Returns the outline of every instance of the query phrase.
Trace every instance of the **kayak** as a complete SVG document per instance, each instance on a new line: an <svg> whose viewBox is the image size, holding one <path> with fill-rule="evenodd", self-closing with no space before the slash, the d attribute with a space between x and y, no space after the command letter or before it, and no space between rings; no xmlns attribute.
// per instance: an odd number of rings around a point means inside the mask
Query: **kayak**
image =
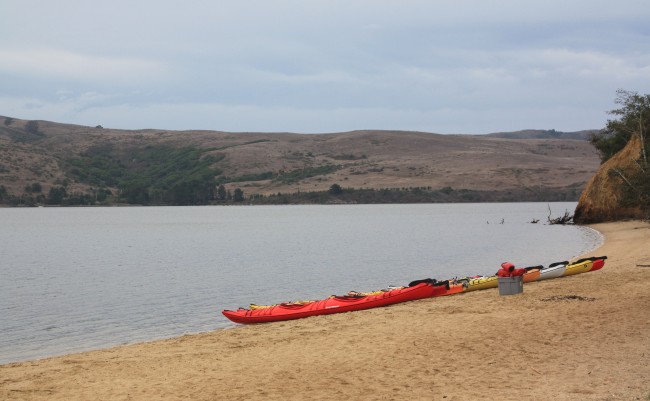
<svg viewBox="0 0 650 401"><path fill-rule="evenodd" d="M465 284L450 284L448 289L447 289L439 296L444 296L457 294L463 292L465 288Z"/></svg>
<svg viewBox="0 0 650 401"><path fill-rule="evenodd" d="M347 312L386 306L399 303L426 298L444 296L485 289L498 287L498 277L495 275L470 277L439 282L431 279L418 280L410 283L408 287L401 287L364 293L352 291L343 296L332 296L325 299L288 302L272 305L259 305L251 304L249 309L241 308L237 310L223 310L222 314L233 322L243 324L260 323L291 320L313 316ZM581 259L571 264L567 261L554 263L545 268L541 266L528 267L523 279L524 283L572 275L601 269L604 265L605 256Z"/></svg>
<svg viewBox="0 0 650 401"><path fill-rule="evenodd" d="M563 276L566 270L566 266L570 263L567 261L563 262L559 262L549 265L549 267L545 268L540 271L540 276L538 280L544 280L548 279L557 278Z"/></svg>
<svg viewBox="0 0 650 401"><path fill-rule="evenodd" d="M603 267L607 256L599 256L597 257L591 257L580 259L572 263L568 261L558 262L549 265L548 267L541 269L540 273L541 273L539 280L543 280L578 274L598 270Z"/></svg>
<svg viewBox="0 0 650 401"><path fill-rule="evenodd" d="M222 310L223 315L235 323L248 324L290 320L313 316L347 312L386 306L403 302L432 297L446 295L452 286L436 285L429 283L421 283L414 286L399 288L373 295L363 296L333 296L325 299L302 304L288 303L278 304L265 308L229 310Z"/></svg>
<svg viewBox="0 0 650 401"><path fill-rule="evenodd" d="M566 269L563 275L563 277L589 272L593 268L594 261L590 259L585 260L580 260L572 264L566 266Z"/></svg>
<svg viewBox="0 0 650 401"><path fill-rule="evenodd" d="M474 278L470 278L466 288L464 292L469 292L473 291L486 289L491 288L496 288L498 285L497 275L493 276L487 276Z"/></svg>
<svg viewBox="0 0 650 401"><path fill-rule="evenodd" d="M527 271L523 276L523 282L526 283L536 281L540 278L541 274L541 273L540 269L534 269Z"/></svg>
<svg viewBox="0 0 650 401"><path fill-rule="evenodd" d="M591 257L580 259L572 263L567 261L559 262L549 265L549 267L541 270L541 275L540 280L559 277L564 277L587 272L599 270L603 267L607 256L598 256L596 257Z"/></svg>

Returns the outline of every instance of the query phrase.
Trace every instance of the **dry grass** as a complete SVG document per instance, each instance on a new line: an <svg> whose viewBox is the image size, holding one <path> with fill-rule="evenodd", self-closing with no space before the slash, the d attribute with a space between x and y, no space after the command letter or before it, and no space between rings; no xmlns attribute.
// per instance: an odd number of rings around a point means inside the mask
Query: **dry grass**
<svg viewBox="0 0 650 401"><path fill-rule="evenodd" d="M9 127L0 122L0 183L14 193L20 193L25 186L34 182L41 182L45 190L65 178L63 160L77 155L94 146L109 145L116 149L161 144L176 146L201 146L226 157L218 165L228 177L301 169L329 164L342 166L337 171L288 184L266 181L237 183L247 194L326 190L334 183L351 188L397 188L422 187L484 190L529 187L563 187L577 184L581 189L598 168L599 160L595 150L587 141L555 139L506 139L486 136L452 135L397 131L359 131L331 134L250 133L230 133L214 131L121 130L103 129L39 121L39 128L45 137L19 141L2 128L22 129L27 121L15 120Z"/></svg>
<svg viewBox="0 0 650 401"><path fill-rule="evenodd" d="M621 188L625 185L622 176L630 177L639 172L639 166L635 161L641 156L641 141L635 134L625 147L602 165L594 176L589 181L579 200L579 206L576 212L576 219L583 223L588 223L596 221L609 221L624 218L643 218L644 214L640 208L621 208L622 192Z"/></svg>

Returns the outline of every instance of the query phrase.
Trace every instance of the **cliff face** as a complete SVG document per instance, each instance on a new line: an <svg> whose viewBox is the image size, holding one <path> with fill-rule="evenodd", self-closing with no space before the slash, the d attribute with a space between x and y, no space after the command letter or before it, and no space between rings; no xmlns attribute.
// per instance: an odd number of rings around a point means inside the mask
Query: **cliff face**
<svg viewBox="0 0 650 401"><path fill-rule="evenodd" d="M628 177L638 172L639 168L635 161L641 156L641 142L638 136L634 136L622 150L601 165L596 175L592 177L583 191L580 198L574 214L574 222L581 224L586 224L625 219L641 219L645 217L641 207L624 207L621 202L625 183L619 172Z"/></svg>

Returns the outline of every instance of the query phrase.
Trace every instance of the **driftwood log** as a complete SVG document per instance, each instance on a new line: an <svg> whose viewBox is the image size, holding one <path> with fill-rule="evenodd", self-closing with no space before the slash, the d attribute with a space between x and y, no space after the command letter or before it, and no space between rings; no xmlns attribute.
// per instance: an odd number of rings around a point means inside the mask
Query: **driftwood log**
<svg viewBox="0 0 650 401"><path fill-rule="evenodd" d="M551 218L551 210L549 205L549 214L547 218L549 226L550 225L559 224L564 225L573 223L573 215L571 214L566 210L563 216L555 218Z"/></svg>

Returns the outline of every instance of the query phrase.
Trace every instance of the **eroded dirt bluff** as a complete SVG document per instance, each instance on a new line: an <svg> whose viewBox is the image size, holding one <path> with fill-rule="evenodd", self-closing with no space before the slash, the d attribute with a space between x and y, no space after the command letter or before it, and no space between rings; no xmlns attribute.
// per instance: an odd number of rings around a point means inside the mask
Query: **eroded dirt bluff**
<svg viewBox="0 0 650 401"><path fill-rule="evenodd" d="M625 183L623 176L628 177L638 172L639 167L636 161L641 155L641 142L638 136L634 136L623 149L600 166L597 172L588 183L582 193L574 214L574 222L582 224L587 224L633 218L644 218L642 209L638 207L623 206L622 202Z"/></svg>

